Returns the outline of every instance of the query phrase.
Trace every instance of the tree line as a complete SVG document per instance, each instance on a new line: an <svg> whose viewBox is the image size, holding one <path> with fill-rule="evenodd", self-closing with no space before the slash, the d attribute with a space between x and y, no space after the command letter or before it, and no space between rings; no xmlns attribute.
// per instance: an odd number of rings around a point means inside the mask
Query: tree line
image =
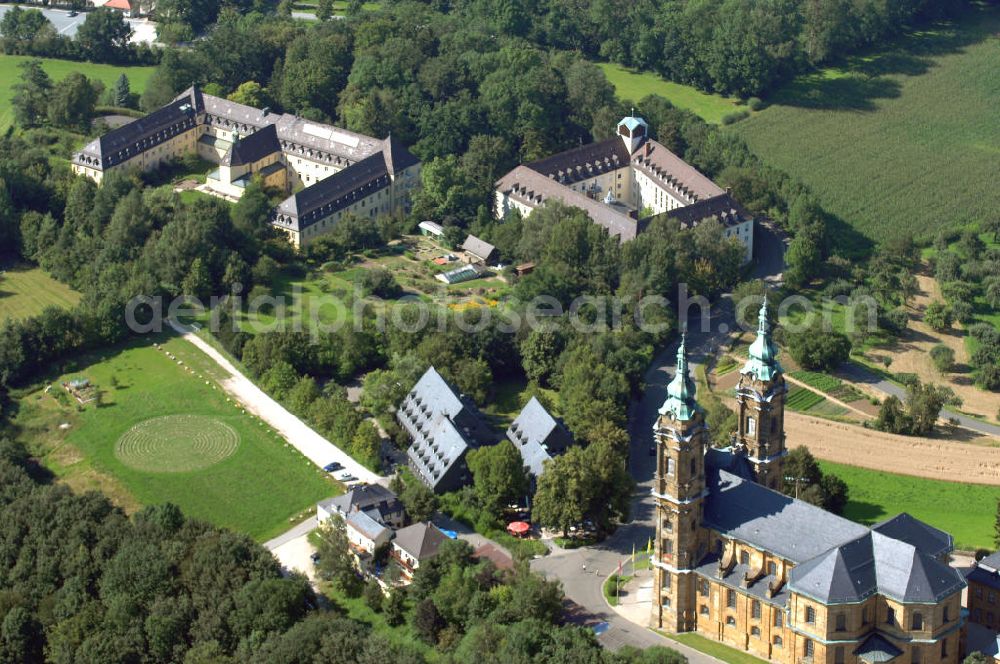
<svg viewBox="0 0 1000 664"><path fill-rule="evenodd" d="M607 60L637 69L654 71L669 79L710 91L743 96L764 95L794 74L845 57L864 47L881 43L912 27L949 15L965 6L962 0L900 0L896 2L824 0L638 0L509 0L499 3L486 0L454 0L445 4L452 12L474 20L486 20L500 33L520 37L542 46L582 52L589 58ZM444 3L427 2L438 7Z"/></svg>
<svg viewBox="0 0 1000 664"><path fill-rule="evenodd" d="M39 9L15 7L5 13L0 23L0 41L4 53L11 55L29 55L114 64L153 64L159 60L159 51L144 43L134 44L130 42L133 31L121 12L106 8L99 8L89 12L73 37L61 35Z"/></svg>

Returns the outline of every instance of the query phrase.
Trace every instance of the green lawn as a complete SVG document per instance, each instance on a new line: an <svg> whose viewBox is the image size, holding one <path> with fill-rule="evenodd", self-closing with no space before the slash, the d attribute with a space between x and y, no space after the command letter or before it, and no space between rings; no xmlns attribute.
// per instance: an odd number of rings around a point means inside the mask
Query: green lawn
<svg viewBox="0 0 1000 664"><path fill-rule="evenodd" d="M80 358L71 369L57 378L48 394L38 390L22 398L16 423L27 443L57 475L79 489L83 475L96 475L105 479L94 486L113 485L112 494L128 507L165 502L175 502L188 515L265 540L284 531L319 500L340 492L337 485L257 418L244 412L203 372L211 361L186 341L170 337L159 351L145 338L123 348ZM177 415L210 418L239 437L233 454L204 469L180 472L148 472L124 463L116 452L116 443L133 427L154 418ZM87 377L101 393L101 405L76 406L59 384L74 377ZM173 445L188 444L188 440L170 439L171 431L165 428L164 450ZM215 444L200 431L194 446ZM70 425L65 432L58 426L63 423ZM169 359L166 350L178 359Z"/></svg>
<svg viewBox="0 0 1000 664"><path fill-rule="evenodd" d="M35 315L50 305L70 309L80 301L80 294L69 287L55 280L40 268L26 265L0 262L0 323L9 318L21 319Z"/></svg>
<svg viewBox="0 0 1000 664"><path fill-rule="evenodd" d="M905 512L953 535L957 549L970 550L979 547L994 548L994 524L1000 492L1000 487L940 481L894 474L820 461L822 471L834 473L848 484L850 499L845 512L847 518L868 525Z"/></svg>
<svg viewBox="0 0 1000 664"><path fill-rule="evenodd" d="M44 69L54 81L59 81L71 72L80 71L90 78L102 81L109 88L123 72L129 77L132 92L141 94L155 67L128 67L53 59L42 57ZM7 89L6 94L0 94L0 131L4 131L13 121L13 112L11 106L11 99L13 95L13 87L19 80L21 71L18 65L22 62L33 59L25 56L0 55L0 77Z"/></svg>
<svg viewBox="0 0 1000 664"><path fill-rule="evenodd" d="M729 664L760 664L765 661L750 654L712 640L693 632L666 634L669 638L681 643Z"/></svg>
<svg viewBox="0 0 1000 664"><path fill-rule="evenodd" d="M689 110L710 123L719 124L724 116L737 110L738 100L700 91L693 87L668 81L651 72L636 72L612 63L597 63L615 88L618 98L624 101L638 102L647 95L655 94L667 99L676 107Z"/></svg>
<svg viewBox="0 0 1000 664"><path fill-rule="evenodd" d="M849 233L852 228L870 240L881 241L913 232L918 237L934 235L941 227L961 227L994 215L1000 204L1000 123L996 122L1000 91L997 63L1000 50L1000 8L979 4L962 21L913 34L886 50L853 58L840 67L801 77L772 96L769 110L733 126L767 162L804 181L815 192L826 209L841 220L838 245L866 250L866 241Z"/></svg>

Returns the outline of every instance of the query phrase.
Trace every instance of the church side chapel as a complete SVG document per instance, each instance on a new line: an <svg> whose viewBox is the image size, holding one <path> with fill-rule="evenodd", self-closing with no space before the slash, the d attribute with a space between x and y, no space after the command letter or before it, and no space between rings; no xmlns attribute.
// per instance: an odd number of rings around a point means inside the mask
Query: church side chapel
<svg viewBox="0 0 1000 664"><path fill-rule="evenodd" d="M868 528L781 493L785 455L784 404L787 390L773 341L766 301L759 312L759 328L736 389L740 426L729 449L712 449L703 413L696 400L683 338L678 351L676 372L654 428L657 453L655 498L657 526L653 563L654 589L651 626L671 632L694 632L775 662L822 662L826 664L916 664L960 662L964 624L960 599L966 580L947 563L954 544L948 534L903 514Z"/></svg>

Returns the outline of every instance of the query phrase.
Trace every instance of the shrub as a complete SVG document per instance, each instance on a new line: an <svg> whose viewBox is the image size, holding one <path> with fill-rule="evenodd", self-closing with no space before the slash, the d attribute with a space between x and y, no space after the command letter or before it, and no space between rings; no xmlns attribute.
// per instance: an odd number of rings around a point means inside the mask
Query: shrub
<svg viewBox="0 0 1000 664"><path fill-rule="evenodd" d="M976 382L980 387L992 391L996 391L1000 390L1000 367L996 364L989 364L980 368L977 374Z"/></svg>
<svg viewBox="0 0 1000 664"><path fill-rule="evenodd" d="M389 299L397 297L402 293L402 289L392 274L387 269L381 268L375 268L364 272L360 280L360 284L363 292L366 296L371 295L375 295L382 298Z"/></svg>
<svg viewBox="0 0 1000 664"><path fill-rule="evenodd" d="M950 328L952 323L952 313L950 308L940 301L935 301L928 305L924 314L924 321L935 331L942 332Z"/></svg>
<svg viewBox="0 0 1000 664"><path fill-rule="evenodd" d="M721 121L723 125L732 125L750 116L750 111L743 108L742 110L730 113L723 116Z"/></svg>
<svg viewBox="0 0 1000 664"><path fill-rule="evenodd" d="M377 581L371 580L365 586L363 594L366 605L374 612L378 613L382 612L384 596L381 588Z"/></svg>
<svg viewBox="0 0 1000 664"><path fill-rule="evenodd" d="M837 279L832 281L824 288L824 294L830 297L847 296L851 294L855 287L855 286L852 282L842 278Z"/></svg>
<svg viewBox="0 0 1000 664"><path fill-rule="evenodd" d="M952 302L951 307L952 315L954 320L964 325L970 323L974 320L974 308L970 301L966 300Z"/></svg>
<svg viewBox="0 0 1000 664"><path fill-rule="evenodd" d="M885 313L882 320L882 326L888 331L894 335L899 336L906 330L909 317L905 309L901 308L896 308Z"/></svg>
<svg viewBox="0 0 1000 664"><path fill-rule="evenodd" d="M747 105L750 110L755 112L762 110L765 106L764 101L757 97L752 97L747 100Z"/></svg>
<svg viewBox="0 0 1000 664"><path fill-rule="evenodd" d="M954 365L955 355L954 351L950 348L942 344L938 344L931 348L930 352L930 356L937 370L943 373L951 371Z"/></svg>

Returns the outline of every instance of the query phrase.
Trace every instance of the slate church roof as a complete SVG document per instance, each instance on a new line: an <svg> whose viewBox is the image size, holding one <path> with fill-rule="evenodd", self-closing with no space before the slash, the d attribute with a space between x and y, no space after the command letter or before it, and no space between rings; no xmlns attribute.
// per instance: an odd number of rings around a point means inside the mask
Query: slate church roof
<svg viewBox="0 0 1000 664"><path fill-rule="evenodd" d="M522 410L506 432L507 438L515 445L531 475L537 477L542 474L545 462L564 452L574 443L572 435L561 421L552 416L536 398L532 397Z"/></svg>
<svg viewBox="0 0 1000 664"><path fill-rule="evenodd" d="M237 167L254 163L281 150L274 125L268 125L256 131L233 142L232 146L222 159L222 165Z"/></svg>
<svg viewBox="0 0 1000 664"><path fill-rule="evenodd" d="M905 512L896 516L873 525L872 530L887 536L910 544L922 552L932 557L939 558L953 551L954 545L952 536L948 533L922 522Z"/></svg>
<svg viewBox="0 0 1000 664"><path fill-rule="evenodd" d="M789 497L723 469L707 466L709 496L705 500L704 519L709 527L760 548L772 552L797 564L803 563L838 545L866 534L868 529L806 502ZM717 454L706 457L706 465L725 455L720 449ZM726 460L734 466L739 464L734 460Z"/></svg>
<svg viewBox="0 0 1000 664"><path fill-rule="evenodd" d="M707 483L708 494L704 509L704 524L725 535L778 555L795 564L788 576L788 589L827 604L859 602L876 593L903 602L932 603L961 590L965 583L960 573L939 560L946 535L904 513L870 529L797 499L789 497L754 482L745 455L729 450L710 450L706 455Z"/></svg>
<svg viewBox="0 0 1000 664"><path fill-rule="evenodd" d="M789 578L789 588L829 604L858 602L876 593L902 602L917 603L935 603L960 590L966 584L958 571L902 541L871 531L861 537L841 545L818 557L792 569Z"/></svg>

